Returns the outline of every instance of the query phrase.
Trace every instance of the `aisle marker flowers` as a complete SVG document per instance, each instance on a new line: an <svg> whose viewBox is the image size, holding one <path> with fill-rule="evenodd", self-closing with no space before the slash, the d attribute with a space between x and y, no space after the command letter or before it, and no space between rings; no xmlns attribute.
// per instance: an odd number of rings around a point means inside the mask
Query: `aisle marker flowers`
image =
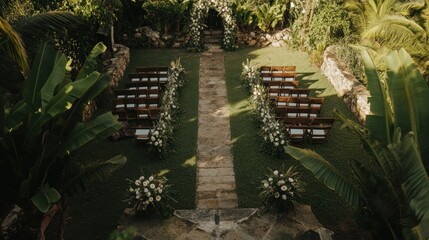
<svg viewBox="0 0 429 240"><path fill-rule="evenodd" d="M166 157L168 153L171 149L171 145L173 138L173 133L175 125L175 121L174 120L179 108L178 103L179 90L185 83L185 71L180 62L180 58L174 62L171 63L171 65L168 76L168 80L166 84L165 89L161 101L161 109L158 120L155 124L154 128L149 132L149 143L152 147L151 149L156 152L160 154L161 157Z"/></svg>
<svg viewBox="0 0 429 240"><path fill-rule="evenodd" d="M287 137L283 126L280 122L276 120L266 89L262 82L262 78L260 76L259 69L248 60L243 64L243 70L240 77L242 81L245 88L249 91L251 95L251 99L254 105L256 113L258 119L261 123L261 135L265 141L270 143L276 147L280 147L284 146L288 144Z"/></svg>

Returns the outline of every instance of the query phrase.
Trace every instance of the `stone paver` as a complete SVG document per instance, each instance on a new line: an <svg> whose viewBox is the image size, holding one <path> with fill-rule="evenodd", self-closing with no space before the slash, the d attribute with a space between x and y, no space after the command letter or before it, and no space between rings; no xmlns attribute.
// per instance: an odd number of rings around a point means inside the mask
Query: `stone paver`
<svg viewBox="0 0 429 240"><path fill-rule="evenodd" d="M199 105L199 121L197 157L197 188L196 209L210 209L237 208L237 196L235 190L235 178L233 166L232 147L226 89L224 63L224 58L222 50L217 46L210 45L208 51L201 54L200 62Z"/></svg>

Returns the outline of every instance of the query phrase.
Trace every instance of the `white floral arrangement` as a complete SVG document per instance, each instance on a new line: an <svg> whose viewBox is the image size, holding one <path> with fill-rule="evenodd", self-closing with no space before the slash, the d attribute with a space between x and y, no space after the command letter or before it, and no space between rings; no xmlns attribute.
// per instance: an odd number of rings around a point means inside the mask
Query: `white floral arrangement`
<svg viewBox="0 0 429 240"><path fill-rule="evenodd" d="M277 213L286 212L294 208L300 195L303 191L300 182L299 178L297 176L298 172L295 172L294 168L291 167L286 170L283 169L279 170L274 170L269 169L269 173L266 175L266 179L261 181L261 187L262 191L259 195L262 199L264 206L268 211L275 210Z"/></svg>
<svg viewBox="0 0 429 240"><path fill-rule="evenodd" d="M179 108L178 103L179 89L184 85L185 81L185 71L180 62L180 58L174 62L171 63L171 66L169 71L168 78L161 101L161 108L158 121L155 123L154 128L150 130L149 135L149 143L151 146L153 151L159 153L161 157L166 157L171 149L170 145L173 139L174 123L174 117L177 113Z"/></svg>
<svg viewBox="0 0 429 240"><path fill-rule="evenodd" d="M222 0L197 0L193 5L191 12L191 20L189 28L189 33L190 37L188 50L192 51L199 52L204 50L204 43L202 33L204 29L204 20L207 16L209 8L213 8L218 11L223 20L224 34L222 42L222 48L228 51L234 50L237 48L236 41L236 31L237 27L236 22L233 16L232 7L230 1Z"/></svg>
<svg viewBox="0 0 429 240"><path fill-rule="evenodd" d="M127 179L130 185L128 189L128 193L129 195L127 200L128 204L134 204L134 211L141 212L146 211L150 209L155 210L164 216L167 216L171 214L173 209L170 204L172 202L176 202L170 195L170 189L171 185L167 185L168 179L164 176L166 172L161 172L159 173L150 175L149 177L141 176L138 179L134 180Z"/></svg>
<svg viewBox="0 0 429 240"><path fill-rule="evenodd" d="M243 70L241 74L241 80L243 81L243 85L249 90L251 95L251 99L254 105L257 117L261 123L261 135L265 141L270 143L276 148L282 147L288 144L286 132L283 126L280 122L276 120L265 86L262 84L262 80L260 76L259 69L248 60L243 64Z"/></svg>

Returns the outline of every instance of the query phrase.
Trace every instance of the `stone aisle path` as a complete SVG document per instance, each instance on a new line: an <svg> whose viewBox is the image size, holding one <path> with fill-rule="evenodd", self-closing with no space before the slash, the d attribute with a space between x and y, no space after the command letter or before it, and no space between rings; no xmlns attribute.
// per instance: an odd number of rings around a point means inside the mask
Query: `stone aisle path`
<svg viewBox="0 0 429 240"><path fill-rule="evenodd" d="M199 86L199 126L197 144L197 184L196 209L224 209L237 208L237 196L235 190L235 179L233 166L232 145L231 141L228 102L226 92L226 88L224 62L224 55L222 50L219 46L213 45L209 45L208 51L201 54L200 61Z"/></svg>

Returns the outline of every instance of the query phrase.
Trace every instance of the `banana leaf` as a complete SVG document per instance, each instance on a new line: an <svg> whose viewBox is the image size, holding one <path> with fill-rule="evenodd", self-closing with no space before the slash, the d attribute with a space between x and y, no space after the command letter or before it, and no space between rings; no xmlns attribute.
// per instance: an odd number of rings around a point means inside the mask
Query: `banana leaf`
<svg viewBox="0 0 429 240"><path fill-rule="evenodd" d="M46 82L41 89L41 96L42 108L45 108L54 95L55 90L56 88L61 82L64 79L65 75L67 60L64 54L60 54L60 55L57 60L56 60L51 73L50 73L49 77L46 81Z"/></svg>
<svg viewBox="0 0 429 240"><path fill-rule="evenodd" d="M429 91L426 82L419 72L417 67L408 53L403 49L391 52L387 57L386 61L388 69L388 83L394 111L395 119L395 127L399 127L404 132L412 131L423 161L423 163L429 170L429 125L427 124L429 121L429 110L427 107L427 103L429 100Z"/></svg>
<svg viewBox="0 0 429 240"><path fill-rule="evenodd" d="M384 144L390 143L392 132L392 115L390 111L390 105L388 101L387 93L385 87L383 86L374 64L367 50L361 50L362 61L365 66L365 73L367 77L368 81L368 89L371 95L369 99L370 105L371 115L368 115L366 119L366 126L370 131L370 137L379 141Z"/></svg>
<svg viewBox="0 0 429 240"><path fill-rule="evenodd" d="M61 196L60 194L55 188L49 187L49 184L44 184L40 189L31 199L33 203L41 212L46 213L48 212L52 204L57 202L60 200Z"/></svg>
<svg viewBox="0 0 429 240"><path fill-rule="evenodd" d="M100 42L96 44L96 45L92 50L82 67L76 78L76 80L78 80L86 77L90 74L96 70L97 60L96 58L101 54L105 52L107 48L106 47L103 43Z"/></svg>
<svg viewBox="0 0 429 240"><path fill-rule="evenodd" d="M359 208L361 203L361 199L358 190L348 181L346 177L342 176L338 170L331 164L322 157L313 151L306 149L302 149L288 145L284 147L285 152L291 156L306 168L312 172L314 176L325 184L329 188L333 190L340 196L349 204L355 208Z"/></svg>
<svg viewBox="0 0 429 240"><path fill-rule="evenodd" d="M121 123L117 122L115 118L111 112L107 112L88 122L84 122L76 124L75 128L70 132L60 151L62 155L68 152L72 152L72 151L81 147L90 141L103 139L111 135L117 131L121 128Z"/></svg>
<svg viewBox="0 0 429 240"><path fill-rule="evenodd" d="M98 72L94 72L83 79L68 84L53 97L46 106L45 112L37 112L34 118L31 118L31 122L29 122L29 130L28 134L33 136L38 135L42 131L43 125L47 123L51 119L59 115L72 108L73 104L75 100L81 97L96 83L99 78L100 74Z"/></svg>
<svg viewBox="0 0 429 240"><path fill-rule="evenodd" d="M41 90L49 76L50 76L55 63L55 52L53 44L51 42L47 41L39 48L28 77L25 82L23 94L25 100L27 104L37 110L41 105Z"/></svg>
<svg viewBox="0 0 429 240"><path fill-rule="evenodd" d="M70 194L68 195L73 195L86 188L89 183L95 180L103 181L112 175L116 170L126 164L127 158L122 155L118 155L108 160L83 163L79 163L78 161L72 161L68 167L65 171L65 175L62 177L60 187L61 185L60 192Z"/></svg>

